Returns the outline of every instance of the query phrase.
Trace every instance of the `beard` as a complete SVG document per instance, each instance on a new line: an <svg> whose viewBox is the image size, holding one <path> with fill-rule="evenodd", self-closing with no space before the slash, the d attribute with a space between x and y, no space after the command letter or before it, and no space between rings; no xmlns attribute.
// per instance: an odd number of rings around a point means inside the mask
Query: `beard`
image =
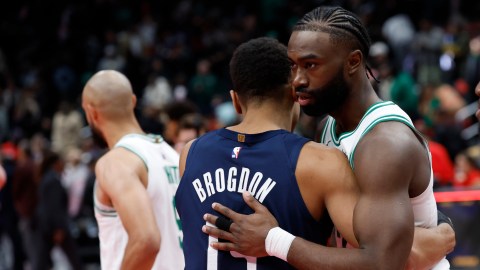
<svg viewBox="0 0 480 270"><path fill-rule="evenodd" d="M344 78L342 69L340 69L336 76L324 86L314 89L309 89L302 87L297 88L296 91L310 94L312 97L312 102L309 104L301 107L304 113L310 116L322 116L328 114L337 109L344 103L348 96L350 91Z"/></svg>
<svg viewBox="0 0 480 270"><path fill-rule="evenodd" d="M100 131L99 129L92 125L90 125L90 127L92 135L93 142L99 147L103 149L104 148L108 148L108 145L103 135Z"/></svg>

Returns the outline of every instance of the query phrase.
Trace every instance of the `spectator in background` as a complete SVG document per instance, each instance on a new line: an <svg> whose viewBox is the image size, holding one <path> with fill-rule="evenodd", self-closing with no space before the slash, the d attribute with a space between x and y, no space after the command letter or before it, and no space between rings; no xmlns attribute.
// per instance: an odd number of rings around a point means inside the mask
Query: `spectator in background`
<svg viewBox="0 0 480 270"><path fill-rule="evenodd" d="M460 75L464 68L465 60L469 50L469 34L466 30L466 23L463 17L459 14L454 14L449 19L445 27L442 45L442 55L439 62L443 75L442 74L443 82L453 84Z"/></svg>
<svg viewBox="0 0 480 270"><path fill-rule="evenodd" d="M189 94L192 101L199 106L202 113L207 114L211 113L213 108L212 105L212 100L216 94L217 88L218 79L216 75L211 72L211 64L209 60L203 59L197 62L196 74L193 77L190 82L190 90Z"/></svg>
<svg viewBox="0 0 480 270"><path fill-rule="evenodd" d="M480 34L470 40L469 45L470 50L469 51L466 61L464 74L466 82L471 87L469 93L466 100L472 102L478 98L474 93L475 86L480 80Z"/></svg>
<svg viewBox="0 0 480 270"><path fill-rule="evenodd" d="M2 190L2 189L5 184L7 180L6 173L2 165L0 163L0 190ZM0 206L1 208L1 204Z"/></svg>
<svg viewBox="0 0 480 270"><path fill-rule="evenodd" d="M23 241L23 245L26 253L28 262L32 266L36 264L35 261L37 258L33 243L35 240L34 236L35 224L33 218L35 209L37 202L38 189L37 176L37 164L34 163L28 140L24 140L19 143L16 166L13 173L12 182L12 196L14 201L14 205L19 217L19 230Z"/></svg>
<svg viewBox="0 0 480 270"><path fill-rule="evenodd" d="M392 16L385 21L382 26L382 34L385 38L393 50L394 62L396 67L400 70L407 69L406 65L405 60L410 51L410 46L415 34L415 30L413 24L410 19L406 14L399 14Z"/></svg>
<svg viewBox="0 0 480 270"><path fill-rule="evenodd" d="M465 140L462 139L461 134L462 127L455 119L455 115L458 111L460 109L466 105L463 98L454 87L448 84L444 84L434 89L434 103L436 100L437 105L433 112L433 119L434 135L433 139L446 147L452 160L456 157L455 156L468 146Z"/></svg>
<svg viewBox="0 0 480 270"><path fill-rule="evenodd" d="M414 122L416 128L423 134L425 139L428 141L428 145L431 155L432 164L432 168L434 176L434 189L439 187L452 186L454 177L454 165L446 147L436 141L432 140L433 133L433 129L427 126L423 120L418 120Z"/></svg>
<svg viewBox="0 0 480 270"><path fill-rule="evenodd" d="M35 221L37 225L36 238L37 239L34 243L38 260L33 270L44 270L53 268L50 253L55 245L60 246L68 258L73 270L82 269L80 259L77 253L76 246L69 229L68 196L61 183L61 175L64 165L60 155L53 152L47 152L45 156L40 168L40 177L37 207L35 213Z"/></svg>
<svg viewBox="0 0 480 270"><path fill-rule="evenodd" d="M419 29L412 41L412 51L414 55L416 70L416 80L420 85L431 84L436 85L442 83L441 72L439 63L443 41L443 35L444 33L442 29L434 24L429 18L422 18L419 22Z"/></svg>
<svg viewBox="0 0 480 270"><path fill-rule="evenodd" d="M79 111L74 109L73 105L67 101L62 101L59 106L59 110L53 116L51 141L52 143L52 150L62 154L65 154L68 149L74 147L78 147L80 144L80 131L84 125L83 117Z"/></svg>
<svg viewBox="0 0 480 270"><path fill-rule="evenodd" d="M82 153L80 149L75 147L76 148L71 148L66 152L65 161L66 161L64 169L62 176L62 183L67 192L68 196L68 212L70 217L74 219L78 216L81 206L83 202L85 186L89 176L89 169L87 165L83 163L82 158Z"/></svg>
<svg viewBox="0 0 480 270"><path fill-rule="evenodd" d="M455 158L455 168L454 187L480 187L480 167L475 159L473 151L466 150L458 154ZM477 155L477 160L478 158L478 152Z"/></svg>
<svg viewBox="0 0 480 270"><path fill-rule="evenodd" d="M480 97L480 80L479 83L476 85L475 90L475 94L476 94L479 105L479 110L478 108L475 114L478 120L480 121L480 100L478 100Z"/></svg>
<svg viewBox="0 0 480 270"><path fill-rule="evenodd" d="M414 122L418 117L418 96L416 84L412 76L408 73L404 71L398 71L394 65L386 61L379 66L378 69L380 83L379 84L379 93L383 100L391 100L406 112Z"/></svg>
<svg viewBox="0 0 480 270"><path fill-rule="evenodd" d="M188 114L182 117L180 120L178 128L178 132L175 140L174 149L180 154L185 144L192 140L197 138L203 134L207 131L205 120L201 114L197 113L191 113L193 114Z"/></svg>

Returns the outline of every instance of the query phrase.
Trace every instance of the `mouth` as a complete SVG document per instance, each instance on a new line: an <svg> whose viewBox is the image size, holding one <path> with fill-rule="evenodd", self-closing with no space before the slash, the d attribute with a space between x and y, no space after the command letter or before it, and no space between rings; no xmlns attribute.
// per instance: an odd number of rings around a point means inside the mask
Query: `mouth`
<svg viewBox="0 0 480 270"><path fill-rule="evenodd" d="M312 96L310 94L302 92L296 92L297 98L297 102L298 102L300 106L304 106L308 105L311 101L312 100Z"/></svg>

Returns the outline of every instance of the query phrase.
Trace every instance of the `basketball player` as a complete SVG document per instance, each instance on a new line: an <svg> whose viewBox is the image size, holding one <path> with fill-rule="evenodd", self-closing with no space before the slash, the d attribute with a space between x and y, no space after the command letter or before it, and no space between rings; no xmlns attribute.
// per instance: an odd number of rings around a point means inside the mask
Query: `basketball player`
<svg viewBox="0 0 480 270"><path fill-rule="evenodd" d="M96 163L95 172L97 178L94 195L95 211L99 229L101 265L103 269L184 269L184 260L181 245L182 233L176 219L176 211L174 207L174 195L179 182L178 171L179 155L158 135L145 134L140 127L134 115L136 100L129 81L123 74L113 70L99 71L87 82L82 95L82 106L85 111L87 120L94 134L105 140L110 150Z"/></svg>
<svg viewBox="0 0 480 270"><path fill-rule="evenodd" d="M288 262L296 268L303 269L315 268L356 269L403 269L410 253L413 225L429 229L416 228L415 238L420 246L414 245L408 263L418 269L449 269L449 263L444 257L453 247L455 242L453 230L447 225L437 227L437 211L432 189L433 179L430 157L427 146L422 137L415 129L409 117L395 104L380 100L369 81L370 71L366 64L370 43L367 31L355 15L339 7L320 7L305 15L295 26L288 45L288 56L292 63L293 83L300 105L305 113L312 116L331 115L323 121L324 127L321 138L322 143L342 150L347 157L354 172L361 191L353 218L354 231L360 245L360 249L341 249L333 251L322 246L313 244L299 237L284 244L280 249L288 254ZM220 250L233 250L252 256L275 255L278 251L274 248L269 251L268 243L276 239L292 239L287 232L272 227L273 221L267 210L251 197L246 197L247 202L255 211L255 215L248 216L236 214L222 204L214 204L214 209L232 219L231 233L206 226L204 230L211 235L226 239L232 243L213 243L212 246ZM216 217L207 214L206 220L212 223L216 222ZM345 246L345 241L338 241L336 246ZM445 235L440 235L445 230Z"/></svg>
<svg viewBox="0 0 480 270"><path fill-rule="evenodd" d="M242 199L241 191L248 190L256 198L272 211L281 227L312 242L325 245L333 226L329 217L355 246L356 243L351 224L353 211L357 198L357 190L351 169L344 155L336 149L324 146L289 132L298 117L299 109L294 107L294 96L290 83L290 64L285 46L270 38L258 38L244 43L237 48L230 63L230 72L234 87L231 94L236 111L243 115L243 120L237 125L214 131L188 143L183 150L180 159L180 172L183 176L176 194L176 203L184 234L185 265L187 269L293 269L286 262L274 257L256 258L243 256L237 253L219 252L208 245L217 240L202 233L201 229L204 224L203 213L212 211L211 206L214 201L223 203L236 211L248 214L252 212Z"/></svg>

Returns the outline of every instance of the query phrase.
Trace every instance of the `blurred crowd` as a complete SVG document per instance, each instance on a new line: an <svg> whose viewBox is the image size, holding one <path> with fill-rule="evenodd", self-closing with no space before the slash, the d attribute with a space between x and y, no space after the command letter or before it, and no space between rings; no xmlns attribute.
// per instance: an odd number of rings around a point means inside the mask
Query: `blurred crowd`
<svg viewBox="0 0 480 270"><path fill-rule="evenodd" d="M473 114L476 107L474 89L480 78L480 3L476 0L398 0L378 1L372 0L304 1L282 0L205 1L193 0L172 1L80 0L58 1L52 0L10 1L0 4L0 160L8 178L0 192L0 235L8 234L14 256L10 262L0 254L0 265L9 263L19 270L36 258L42 248L32 244L40 237L51 237L54 245L66 244L69 239L96 239L96 229L93 214L92 194L95 176L92 167L105 150L95 144L80 105L82 88L91 75L100 69L113 69L123 72L131 81L139 102L135 111L145 132L160 134L180 152L185 143L207 131L235 123L239 120L230 102L228 91L231 87L227 64L236 46L253 37L272 36L287 44L292 25L304 14L318 5L340 5L358 14L370 32L372 45L368 61L375 77L371 80L382 99L394 101L408 113L430 142L436 183L435 188L480 186L480 150L478 146L478 124ZM318 119L302 115L295 132L314 139ZM75 252L84 259L92 248L83 251L78 247L64 253ZM46 213L51 213L51 220L45 220ZM59 203L65 207L53 207Z"/></svg>

